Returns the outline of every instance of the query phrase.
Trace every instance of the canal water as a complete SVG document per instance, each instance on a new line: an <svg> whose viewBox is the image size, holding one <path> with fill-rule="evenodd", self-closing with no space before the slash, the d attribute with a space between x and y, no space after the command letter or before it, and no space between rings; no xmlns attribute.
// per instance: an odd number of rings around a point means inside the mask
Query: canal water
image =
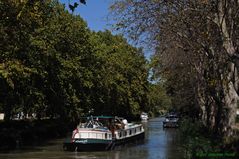
<svg viewBox="0 0 239 159"><path fill-rule="evenodd" d="M144 141L139 141L134 143L130 143L116 148L116 149L111 151L91 152L67 152L62 150L62 144L65 139L61 139L49 141L47 144L41 146L31 147L24 147L26 148L4 153L0 153L0 159L174 159L178 159L183 158L182 155L183 155L181 146L180 146L178 134L176 129L163 129L162 122L164 118L155 118L143 123L146 133Z"/></svg>

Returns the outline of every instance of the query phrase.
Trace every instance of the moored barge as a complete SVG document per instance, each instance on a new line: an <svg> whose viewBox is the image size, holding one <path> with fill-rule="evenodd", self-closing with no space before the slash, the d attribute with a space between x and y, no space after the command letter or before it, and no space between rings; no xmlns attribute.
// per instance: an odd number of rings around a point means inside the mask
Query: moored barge
<svg viewBox="0 0 239 159"><path fill-rule="evenodd" d="M123 144L132 141L144 138L144 134L145 134L142 124L128 123L126 119L118 117L104 116L92 116L87 118L86 122L82 123L79 124L76 129L72 132L72 136L71 140L65 141L63 145L64 150L75 151L97 151L110 150L114 149L115 146Z"/></svg>

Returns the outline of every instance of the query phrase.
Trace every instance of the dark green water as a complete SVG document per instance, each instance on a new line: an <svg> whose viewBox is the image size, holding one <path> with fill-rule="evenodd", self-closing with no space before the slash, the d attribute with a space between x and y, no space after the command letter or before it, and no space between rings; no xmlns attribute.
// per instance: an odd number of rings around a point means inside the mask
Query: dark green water
<svg viewBox="0 0 239 159"><path fill-rule="evenodd" d="M50 141L45 145L42 146L30 147L5 153L0 153L0 159L178 159L182 158L181 146L178 140L177 129L162 129L162 122L163 118L155 118L150 120L146 123L143 123L146 131L146 136L145 140L136 143L132 143L119 147L114 150L110 151L96 152L66 152L62 150L62 144L65 139L61 139Z"/></svg>

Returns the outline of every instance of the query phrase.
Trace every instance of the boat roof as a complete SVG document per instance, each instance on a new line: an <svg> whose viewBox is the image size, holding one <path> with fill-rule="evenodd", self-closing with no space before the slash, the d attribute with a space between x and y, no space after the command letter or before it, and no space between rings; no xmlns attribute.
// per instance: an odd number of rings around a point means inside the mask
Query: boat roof
<svg viewBox="0 0 239 159"><path fill-rule="evenodd" d="M123 117L111 116L88 116L86 117L80 117L83 118L87 118L87 119L89 118L98 119L96 118L101 119L110 119L121 118Z"/></svg>
<svg viewBox="0 0 239 159"><path fill-rule="evenodd" d="M149 113L143 112L140 114L147 114Z"/></svg>
<svg viewBox="0 0 239 159"><path fill-rule="evenodd" d="M166 118L175 117L173 118L177 118L179 117L175 114L170 114L166 116Z"/></svg>

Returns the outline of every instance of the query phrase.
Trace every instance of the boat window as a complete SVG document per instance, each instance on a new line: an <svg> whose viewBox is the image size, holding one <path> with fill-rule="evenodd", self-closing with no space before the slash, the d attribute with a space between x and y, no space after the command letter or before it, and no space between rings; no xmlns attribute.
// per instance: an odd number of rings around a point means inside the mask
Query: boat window
<svg viewBox="0 0 239 159"><path fill-rule="evenodd" d="M124 136L127 136L127 131L125 131L124 134Z"/></svg>
<svg viewBox="0 0 239 159"><path fill-rule="evenodd" d="M81 137L82 138L88 138L88 133L84 133L82 131L80 135Z"/></svg>
<svg viewBox="0 0 239 159"><path fill-rule="evenodd" d="M120 131L119 136L120 137L122 137L122 133Z"/></svg>
<svg viewBox="0 0 239 159"><path fill-rule="evenodd" d="M97 135L97 139L102 139L103 138L103 134L99 133L95 134Z"/></svg>
<svg viewBox="0 0 239 159"><path fill-rule="evenodd" d="M130 130L129 133L130 136L132 134L132 130Z"/></svg>
<svg viewBox="0 0 239 159"><path fill-rule="evenodd" d="M107 133L105 133L105 139L107 139Z"/></svg>
<svg viewBox="0 0 239 159"><path fill-rule="evenodd" d="M90 138L96 138L96 133L91 133L90 136L91 134Z"/></svg>

